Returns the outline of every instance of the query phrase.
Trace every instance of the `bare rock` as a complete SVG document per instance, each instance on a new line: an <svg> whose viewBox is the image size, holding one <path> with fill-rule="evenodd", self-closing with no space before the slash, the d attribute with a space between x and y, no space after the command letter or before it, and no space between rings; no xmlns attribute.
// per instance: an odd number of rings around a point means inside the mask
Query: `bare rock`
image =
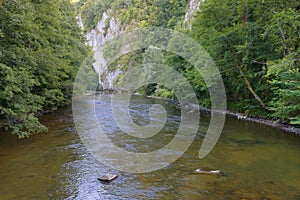
<svg viewBox="0 0 300 200"><path fill-rule="evenodd" d="M111 174L108 174L104 175L98 178L98 180L103 181L109 182L117 178L118 176L119 175Z"/></svg>
<svg viewBox="0 0 300 200"><path fill-rule="evenodd" d="M221 171L219 170L213 170L198 168L200 169L197 169L193 172L200 174L215 175L221 175Z"/></svg>

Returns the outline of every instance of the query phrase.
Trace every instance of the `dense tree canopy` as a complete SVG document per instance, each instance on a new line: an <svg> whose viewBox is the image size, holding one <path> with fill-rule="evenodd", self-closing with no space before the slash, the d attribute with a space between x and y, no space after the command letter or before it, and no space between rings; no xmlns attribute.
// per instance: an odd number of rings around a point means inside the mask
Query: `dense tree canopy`
<svg viewBox="0 0 300 200"><path fill-rule="evenodd" d="M241 112L254 116L270 117L294 124L300 125L300 68L299 64L300 24L300 3L296 0L273 0L269 1L259 0L207 0L200 5L200 10L195 16L191 30L184 29L183 20L187 8L188 0L80 0L76 7L67 0L0 0L0 127L12 128L12 133L22 138L47 129L38 121L37 114L44 111L50 111L67 102L71 94L72 82L82 61L87 67L91 65L92 60L75 19L76 12L81 14L86 30L94 28L105 11L110 12L121 21L123 27L136 27L159 26L178 30L184 32L200 43L210 54L216 63L222 75L226 89L230 110ZM194 88L200 104L210 107L210 97L207 87L198 72L185 60L178 56L165 52L159 52L161 63L171 66L184 75ZM134 65L142 65L153 52L141 50L130 54L125 55L109 67L112 71L117 67L121 66L124 72ZM147 94L176 98L172 92L161 86L152 84L144 88ZM88 54L91 59L83 61Z"/></svg>
<svg viewBox="0 0 300 200"><path fill-rule="evenodd" d="M272 0L268 1L262 0L207 0L201 3L199 12L195 16L191 30L186 30L182 20L186 10L187 1L179 0L165 0L161 1L151 0L119 0L115 1L81 0L81 13L87 29L93 28L101 17L103 12L110 9L114 15L120 19L124 25L145 26L160 26L184 32L200 43L210 54L216 63L223 77L229 104L228 109L250 115L278 119L294 124L300 124L300 68L299 64L300 24L300 3L296 0ZM206 86L199 73L187 62L179 56L163 52L164 59L163 63L167 65L172 66L186 77L194 88L200 104L210 107L210 96ZM125 55L118 61L117 65L110 66L111 70L121 65L125 71L132 66L142 64L144 52L139 51L134 54ZM175 94L154 84L147 87L147 94L157 95L172 98Z"/></svg>
<svg viewBox="0 0 300 200"><path fill-rule="evenodd" d="M226 0L222 1L214 0L208 0L200 6L200 11L197 15L190 34L207 49L216 62L223 76L230 104L228 108L238 111L248 113L252 115L259 114L282 119L290 122L294 124L300 124L299 118L300 114L299 50L300 38L300 5L299 1L293 0L288 1L276 0L271 1L255 0Z"/></svg>
<svg viewBox="0 0 300 200"><path fill-rule="evenodd" d="M17 135L22 138L47 129L38 121L36 114L42 111L49 111L67 102L71 94L72 82L78 68L88 52L86 48L75 18L75 10L68 0L2 0L0 3L0 108L0 127L12 128L12 133Z"/></svg>
<svg viewBox="0 0 300 200"><path fill-rule="evenodd" d="M181 19L183 15L184 16L188 2L188 0L113 0L115 1L107 0L80 0L78 4L80 13L82 17L84 25L87 30L94 28L104 12L109 10L113 11L114 17L118 17L121 21L123 25L130 26L130 25L142 27L147 26L162 26L170 28L174 27Z"/></svg>

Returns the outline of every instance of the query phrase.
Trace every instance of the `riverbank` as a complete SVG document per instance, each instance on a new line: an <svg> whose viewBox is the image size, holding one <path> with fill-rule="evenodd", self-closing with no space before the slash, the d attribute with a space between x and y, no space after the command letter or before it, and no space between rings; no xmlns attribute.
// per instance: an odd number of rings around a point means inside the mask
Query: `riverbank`
<svg viewBox="0 0 300 200"><path fill-rule="evenodd" d="M255 117L247 116L240 113L230 112L232 111L227 111L226 114L227 116L236 118L240 120L247 121L254 123L262 124L271 127L280 129L290 134L300 137L300 128L294 126L289 124L281 123L278 119L277 121Z"/></svg>
<svg viewBox="0 0 300 200"><path fill-rule="evenodd" d="M267 119L245 115L244 114L230 111L227 110L226 112L226 116L229 117L231 117L239 120L246 121L250 122L264 125L282 130L290 134L300 137L300 128L297 127L290 124L282 123L278 120L277 121L269 119ZM211 114L213 112L222 114L224 111L215 110L213 111L200 105L199 106L200 112L204 113L208 114L207 113ZM147 96L147 98L151 98L158 99L173 101L174 103L177 101L170 99L152 96ZM192 109L196 109L196 105L191 105L190 103L189 108ZM137 95L139 94L134 94Z"/></svg>

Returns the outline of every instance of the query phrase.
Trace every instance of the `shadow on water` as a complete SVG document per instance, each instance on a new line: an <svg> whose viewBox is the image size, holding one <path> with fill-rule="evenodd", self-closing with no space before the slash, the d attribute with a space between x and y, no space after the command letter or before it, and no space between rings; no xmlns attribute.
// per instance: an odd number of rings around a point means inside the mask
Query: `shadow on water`
<svg viewBox="0 0 300 200"><path fill-rule="evenodd" d="M0 200L17 199L300 199L300 139L269 127L231 119L227 119L225 127L220 139L213 151L205 159L199 159L198 154L203 138L202 134L197 135L189 150L178 160L165 168L151 173L139 174L132 174L116 171L95 160L91 154L84 147L75 131L71 108L67 107L53 113L42 116L43 123L49 127L49 133L35 136L24 140L19 140L7 133L1 133L0 138L0 196ZM167 124L159 134L149 139L137 140L121 132L111 118L108 107L109 95L101 95L94 99L98 118L104 122L103 127L107 129L110 139L117 145L129 151L138 152L147 152L161 147L169 142L174 136L180 122L180 111L173 105L163 100L147 99L140 97L133 99L131 105L131 115L138 124L149 124L148 107L154 103L161 103L167 108L168 112ZM223 170L225 176L218 176L200 175L192 172L199 167L206 167ZM104 184L96 178L107 173L121 174L116 180ZM199 132L205 133L209 123L209 117L201 116Z"/></svg>

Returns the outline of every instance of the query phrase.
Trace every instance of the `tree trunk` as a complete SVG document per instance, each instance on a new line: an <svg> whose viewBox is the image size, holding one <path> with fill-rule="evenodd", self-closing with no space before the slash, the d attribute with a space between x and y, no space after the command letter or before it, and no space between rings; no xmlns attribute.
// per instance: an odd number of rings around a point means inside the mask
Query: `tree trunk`
<svg viewBox="0 0 300 200"><path fill-rule="evenodd" d="M247 87L251 93L260 104L266 111L267 109L267 108L265 104L262 100L257 94L253 88L252 87L250 83L245 75L242 70L241 66L237 65L236 64L236 68L240 71L239 72L243 79Z"/></svg>
<svg viewBox="0 0 300 200"><path fill-rule="evenodd" d="M251 84L245 75L243 71L241 66L240 66L238 61L234 56L233 52L231 50L231 55L234 60L234 61L236 65L235 67L237 68L245 83L248 89L255 98L266 111L267 109L267 108L265 104L261 98L260 98L251 85Z"/></svg>
<svg viewBox="0 0 300 200"><path fill-rule="evenodd" d="M291 54L289 45L286 41L286 38L283 31L281 27L279 28L281 36L281 37L286 47L285 47L288 54L290 54L290 52ZM285 55L286 55L285 51L284 54Z"/></svg>

